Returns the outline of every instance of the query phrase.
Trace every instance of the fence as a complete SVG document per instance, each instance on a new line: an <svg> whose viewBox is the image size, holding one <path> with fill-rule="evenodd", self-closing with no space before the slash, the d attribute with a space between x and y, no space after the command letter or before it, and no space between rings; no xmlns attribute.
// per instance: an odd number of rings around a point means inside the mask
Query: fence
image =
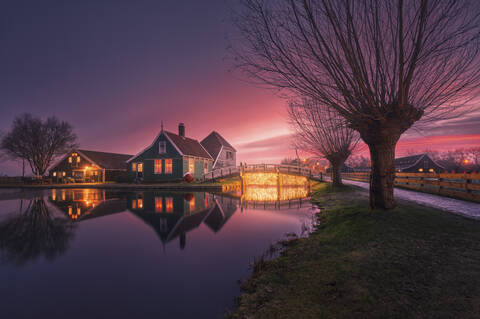
<svg viewBox="0 0 480 319"><path fill-rule="evenodd" d="M395 186L425 192L480 202L480 173L412 173L396 172ZM342 173L343 178L356 181L369 182L369 172L360 172L356 173Z"/></svg>

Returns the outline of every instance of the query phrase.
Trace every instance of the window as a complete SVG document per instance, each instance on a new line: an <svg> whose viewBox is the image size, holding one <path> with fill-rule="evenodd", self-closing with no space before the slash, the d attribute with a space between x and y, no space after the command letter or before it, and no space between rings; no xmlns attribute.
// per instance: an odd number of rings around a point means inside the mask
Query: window
<svg viewBox="0 0 480 319"><path fill-rule="evenodd" d="M137 171L137 164L136 163L132 163L132 171L135 171L133 172Z"/></svg>
<svg viewBox="0 0 480 319"><path fill-rule="evenodd" d="M163 207L162 204L163 198L161 197L155 197L155 212L160 213L164 212L163 211Z"/></svg>
<svg viewBox="0 0 480 319"><path fill-rule="evenodd" d="M143 200L142 198L138 198L137 201L138 208L141 209L143 208Z"/></svg>
<svg viewBox="0 0 480 319"><path fill-rule="evenodd" d="M56 177L57 173L55 172L53 172L53 177Z"/></svg>
<svg viewBox="0 0 480 319"><path fill-rule="evenodd" d="M140 173L144 172L143 171L143 163L137 163L137 171Z"/></svg>
<svg viewBox="0 0 480 319"><path fill-rule="evenodd" d="M227 151L226 154L226 159L233 159L233 153L229 151Z"/></svg>
<svg viewBox="0 0 480 319"><path fill-rule="evenodd" d="M134 200L132 202L132 209L136 209L137 207L137 202L138 201Z"/></svg>
<svg viewBox="0 0 480 319"><path fill-rule="evenodd" d="M80 157L77 157L77 163L80 163L81 159Z"/></svg>
<svg viewBox="0 0 480 319"><path fill-rule="evenodd" d="M159 154L163 154L166 153L166 141L159 141Z"/></svg>
<svg viewBox="0 0 480 319"><path fill-rule="evenodd" d="M154 164L154 173L157 174L161 174L162 172L162 160L160 159L155 159Z"/></svg>
<svg viewBox="0 0 480 319"><path fill-rule="evenodd" d="M208 161L204 161L204 174L208 173Z"/></svg>
<svg viewBox="0 0 480 319"><path fill-rule="evenodd" d="M172 174L172 159L165 159L165 174Z"/></svg>
<svg viewBox="0 0 480 319"><path fill-rule="evenodd" d="M72 163L72 157L69 157L68 160L69 163Z"/></svg>
<svg viewBox="0 0 480 319"><path fill-rule="evenodd" d="M62 172L62 176L66 176L66 172Z"/></svg>
<svg viewBox="0 0 480 319"><path fill-rule="evenodd" d="M194 159L190 158L189 161L189 172L192 174L194 174L194 166L195 162Z"/></svg>
<svg viewBox="0 0 480 319"><path fill-rule="evenodd" d="M167 197L166 199L165 197L165 201L166 211L168 213L172 213L173 211L173 198L171 197Z"/></svg>
<svg viewBox="0 0 480 319"><path fill-rule="evenodd" d="M189 201L189 211L192 212L195 210L195 197L191 197L193 198Z"/></svg>

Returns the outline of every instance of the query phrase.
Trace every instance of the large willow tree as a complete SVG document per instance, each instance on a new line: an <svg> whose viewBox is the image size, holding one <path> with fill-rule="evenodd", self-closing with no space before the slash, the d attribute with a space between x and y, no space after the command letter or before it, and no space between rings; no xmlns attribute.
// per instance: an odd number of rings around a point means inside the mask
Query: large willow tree
<svg viewBox="0 0 480 319"><path fill-rule="evenodd" d="M352 153L358 143L359 139L358 133L346 125L346 121L335 110L310 99L302 99L299 101L291 101L288 105L288 109L289 121L295 132L294 141L296 148L323 157L329 161L333 185L338 186L342 184L341 173L341 169L345 162Z"/></svg>
<svg viewBox="0 0 480 319"><path fill-rule="evenodd" d="M234 17L240 34L232 49L237 66L253 79L272 87L281 89L288 95L307 96L335 110L348 121L350 127L358 131L370 150L372 166L370 189L370 204L372 208L378 207L388 209L395 206L393 192L395 147L401 135L417 121L452 116L476 94L480 83L480 5L476 0L263 0L242 0L243 5Z"/></svg>

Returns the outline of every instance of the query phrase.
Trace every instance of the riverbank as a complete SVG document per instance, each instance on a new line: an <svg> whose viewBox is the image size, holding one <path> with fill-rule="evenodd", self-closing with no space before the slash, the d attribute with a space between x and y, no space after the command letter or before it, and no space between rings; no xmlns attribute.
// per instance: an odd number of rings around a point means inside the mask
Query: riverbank
<svg viewBox="0 0 480 319"><path fill-rule="evenodd" d="M363 196L357 196L355 187L347 187L340 191L332 191L327 184L317 184L312 200L323 209L318 216L319 226L308 238L290 241L282 255L274 260L257 263L254 273L242 286L244 292L238 300L238 309L229 317L234 318L377 318L381 317L408 318L458 317L465 318L476 318L480 312L480 223L450 213L401 201L393 211L369 211L367 199Z"/></svg>

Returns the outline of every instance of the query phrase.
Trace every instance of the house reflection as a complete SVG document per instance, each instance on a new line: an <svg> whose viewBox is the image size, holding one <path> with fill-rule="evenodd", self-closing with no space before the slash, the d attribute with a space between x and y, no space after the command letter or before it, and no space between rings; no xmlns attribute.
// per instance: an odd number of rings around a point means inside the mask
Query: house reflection
<svg viewBox="0 0 480 319"><path fill-rule="evenodd" d="M178 237L181 250L186 246L186 234L195 229L204 223L214 232L218 232L232 215L235 213L237 206L235 199L227 198L204 192L188 193L141 192L130 195L128 199L128 209L143 221L152 227L162 242L165 244L172 241Z"/></svg>
<svg viewBox="0 0 480 319"><path fill-rule="evenodd" d="M126 210L126 200L125 196L119 193L107 192L109 191L98 189L64 189L60 190L52 189L49 201L51 203L59 209L70 219L74 221L78 221L122 212Z"/></svg>

